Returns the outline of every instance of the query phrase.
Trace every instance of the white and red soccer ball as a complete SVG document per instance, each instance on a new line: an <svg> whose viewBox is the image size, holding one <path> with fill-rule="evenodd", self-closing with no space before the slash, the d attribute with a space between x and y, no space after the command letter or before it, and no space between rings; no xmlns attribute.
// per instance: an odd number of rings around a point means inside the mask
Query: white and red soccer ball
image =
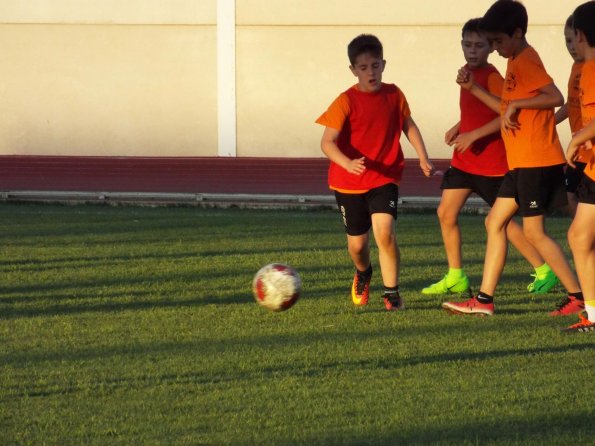
<svg viewBox="0 0 595 446"><path fill-rule="evenodd" d="M272 263L264 266L255 274L252 286L254 296L257 302L262 306L273 311L283 311L292 307L299 298L301 290L301 280L298 273L291 267L287 265L278 263Z"/></svg>

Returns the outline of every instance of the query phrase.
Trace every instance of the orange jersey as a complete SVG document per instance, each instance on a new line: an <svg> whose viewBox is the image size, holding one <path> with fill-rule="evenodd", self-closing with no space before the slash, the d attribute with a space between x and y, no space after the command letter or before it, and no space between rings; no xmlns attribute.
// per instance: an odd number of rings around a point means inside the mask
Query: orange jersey
<svg viewBox="0 0 595 446"><path fill-rule="evenodd" d="M554 109L520 109L517 118L521 128L513 131L501 132L505 144L508 163L510 169L552 166L565 163L565 157L555 128ZM508 59L507 71L501 101L501 115L503 115L509 103L514 100L534 97L539 94L539 89L553 83L552 78L548 75L538 54L532 47L526 47L517 57Z"/></svg>
<svg viewBox="0 0 595 446"><path fill-rule="evenodd" d="M583 126L581 113L580 92L580 81L583 63L575 62L572 67L568 83L567 109L570 128L572 134L578 132ZM580 149L578 154L576 160L580 162L585 162L584 159L587 159L589 150L585 153L585 149Z"/></svg>
<svg viewBox="0 0 595 446"><path fill-rule="evenodd" d="M392 183L399 184L404 166L404 157L400 143L404 123L408 120L411 114L406 98L402 92L396 85L382 83L380 90L373 93L362 92L355 85L342 93L315 122L340 131L336 146L350 159L365 157L366 170L360 175L353 174L331 161L329 168L328 180L330 188L345 193L363 193L371 189Z"/></svg>
<svg viewBox="0 0 595 446"><path fill-rule="evenodd" d="M580 95L582 122L584 127L590 124L595 118L595 60L590 60L584 63L580 83ZM585 174L595 181L595 158L594 149L592 148L591 150L583 152L585 155L581 161L586 163ZM591 142L595 148L595 137Z"/></svg>

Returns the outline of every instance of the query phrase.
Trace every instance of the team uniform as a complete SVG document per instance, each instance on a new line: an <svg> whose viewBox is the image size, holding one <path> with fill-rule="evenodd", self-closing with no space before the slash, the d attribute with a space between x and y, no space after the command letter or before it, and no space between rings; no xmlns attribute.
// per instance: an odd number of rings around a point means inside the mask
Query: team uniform
<svg viewBox="0 0 595 446"><path fill-rule="evenodd" d="M342 93L315 122L340 131L336 146L350 159L365 157L366 170L360 175L351 174L342 167L331 161L328 172L328 181L330 189L334 190L338 206L341 211L346 230L349 235L360 235L366 233L371 227L371 214L377 212L389 213L396 218L397 212L398 189L404 166L404 157L400 142L404 122L410 117L411 113L406 99L403 93L395 84L382 84L380 90L373 93L361 92L355 85Z"/></svg>
<svg viewBox="0 0 595 446"><path fill-rule="evenodd" d="M315 122L339 131L336 144L340 151L350 159L365 158L365 170L359 175L352 174L331 160L328 172L328 182L330 189L334 190L338 207L342 215L346 233L351 236L365 235L372 227L372 213L385 213L397 218L398 189L404 166L404 156L400 143L404 123L412 116L404 93L395 85L382 83L376 92L363 92L355 85L339 95L328 108ZM368 303L369 286L372 274L371 263L366 271L356 271L351 290L353 303L359 307ZM396 287L385 287L383 298L387 310L395 310L404 308L403 302L398 292L398 283Z"/></svg>
<svg viewBox="0 0 595 446"><path fill-rule="evenodd" d="M565 206L567 202L564 175L565 157L555 128L554 113L553 109L522 109L518 114L519 129L501 133L505 144L508 163L510 170L505 177L498 196L504 198L514 198L519 206L519 212L523 217L542 215L549 209ZM510 101L532 97L539 94L539 89L553 83L553 80L547 73L537 52L530 45L514 58L508 59L506 78L501 98L501 116L505 112Z"/></svg>
<svg viewBox="0 0 595 446"><path fill-rule="evenodd" d="M584 64L583 75L581 78L580 88L582 127L585 126L595 119L595 60L590 60ZM595 157L594 148L582 150L580 156L585 165L583 177L577 191L579 202L589 204L595 204ZM595 148L595 140L591 141Z"/></svg>
<svg viewBox="0 0 595 446"><path fill-rule="evenodd" d="M571 131L571 134L578 132L583 126L581 114L580 91L580 80L583 66L583 62L575 62L572 67L568 83L567 108L568 118ZM583 175L586 163L585 160L589 155L584 149L579 149L575 163L576 167L566 166L566 188L569 193L575 193Z"/></svg>
<svg viewBox="0 0 595 446"><path fill-rule="evenodd" d="M464 153L454 149L450 167L445 173L441 186L442 189L470 189L478 195L487 203L492 206L496 199L503 177L508 170L505 147L502 139L499 134L495 133L486 136L474 142ZM461 115L459 129L459 135L482 127L499 116L467 90L460 88L460 107ZM472 72L476 83L491 93L500 96L504 80L497 70L493 65L489 64L483 67L472 69L467 66L465 68Z"/></svg>

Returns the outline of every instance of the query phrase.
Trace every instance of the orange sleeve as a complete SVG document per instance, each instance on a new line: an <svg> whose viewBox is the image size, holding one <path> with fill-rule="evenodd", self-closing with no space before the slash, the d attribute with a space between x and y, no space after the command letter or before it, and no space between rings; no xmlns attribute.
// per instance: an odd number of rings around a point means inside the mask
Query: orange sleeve
<svg viewBox="0 0 595 446"><path fill-rule="evenodd" d="M350 103L348 97L345 93L343 93L337 97L329 107L315 122L324 126L332 128L341 131L345 122L350 113Z"/></svg>
<svg viewBox="0 0 595 446"><path fill-rule="evenodd" d="M496 96L501 97L504 84L504 80L500 73L496 71L490 73L487 82L488 92Z"/></svg>
<svg viewBox="0 0 595 446"><path fill-rule="evenodd" d="M540 89L548 85L553 83L553 80L546 71L537 53L534 52L530 55L533 57L523 58L521 71L522 70L524 77L523 82L525 91L535 92Z"/></svg>

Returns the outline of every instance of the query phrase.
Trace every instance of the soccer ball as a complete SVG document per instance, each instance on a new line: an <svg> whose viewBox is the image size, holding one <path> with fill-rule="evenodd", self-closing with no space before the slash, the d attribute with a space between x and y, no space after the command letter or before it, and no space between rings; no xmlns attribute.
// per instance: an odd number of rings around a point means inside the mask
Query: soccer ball
<svg viewBox="0 0 595 446"><path fill-rule="evenodd" d="M283 311L288 309L294 305L300 296L301 286L301 280L297 272L291 267L287 265L278 263L272 263L262 267L254 276L252 287L256 301L262 306L273 311Z"/></svg>

